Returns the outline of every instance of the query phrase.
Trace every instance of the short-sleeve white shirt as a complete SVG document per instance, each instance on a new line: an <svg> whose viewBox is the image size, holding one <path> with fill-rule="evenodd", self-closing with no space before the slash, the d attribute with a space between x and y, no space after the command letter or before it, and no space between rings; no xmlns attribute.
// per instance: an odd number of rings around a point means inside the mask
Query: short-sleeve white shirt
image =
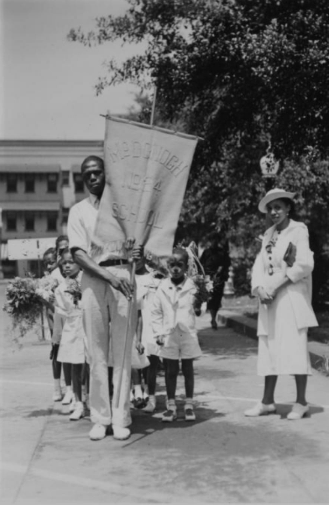
<svg viewBox="0 0 329 505"><path fill-rule="evenodd" d="M87 198L77 203L71 208L69 213L67 230L69 239L69 244L71 249L81 249L91 256L91 245L97 218L100 201L96 195L90 194ZM97 263L105 261L111 258L119 258L123 256L118 253L107 253L101 252L97 255L93 254L93 260Z"/></svg>

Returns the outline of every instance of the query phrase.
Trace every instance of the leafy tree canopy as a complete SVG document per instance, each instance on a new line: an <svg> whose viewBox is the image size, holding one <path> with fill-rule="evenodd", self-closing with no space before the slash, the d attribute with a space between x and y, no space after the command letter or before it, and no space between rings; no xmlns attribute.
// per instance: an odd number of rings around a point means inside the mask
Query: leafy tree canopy
<svg viewBox="0 0 329 505"><path fill-rule="evenodd" d="M125 15L118 17L108 16L97 19L95 31L86 34L80 29L70 31L69 39L86 45L99 44L120 39L124 43L146 43L144 52L119 64L112 57L107 64L108 75L100 78L96 86L97 94L107 86L126 81L132 81L144 88L154 83L157 88L157 109L156 124L176 127L204 138L197 150L182 212L181 225L187 234L194 238L201 232L216 228L224 230L237 246L251 247L251 257L255 252L254 236L263 231L264 223L257 215L257 203L267 187L260 174L259 161L270 141L275 155L281 162L281 168L274 184L297 192L304 220L318 232L318 250L321 255L328 240L329 180L327 157L329 149L329 1L322 0L128 0L130 5ZM145 121L145 112L151 108L145 102L142 117Z"/></svg>

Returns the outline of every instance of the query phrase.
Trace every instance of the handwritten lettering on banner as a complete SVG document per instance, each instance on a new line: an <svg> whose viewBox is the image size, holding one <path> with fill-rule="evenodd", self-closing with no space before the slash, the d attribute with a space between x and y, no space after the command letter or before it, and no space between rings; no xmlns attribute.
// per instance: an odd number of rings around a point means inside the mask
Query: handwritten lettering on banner
<svg viewBox="0 0 329 505"><path fill-rule="evenodd" d="M191 164L197 141L195 137L179 135L133 123L107 118L104 147L106 183L99 210L93 242L92 253L95 259L99 253L120 251L124 254L123 245L126 237L134 237L137 244L144 244L145 250L159 257L167 256L171 251Z"/></svg>

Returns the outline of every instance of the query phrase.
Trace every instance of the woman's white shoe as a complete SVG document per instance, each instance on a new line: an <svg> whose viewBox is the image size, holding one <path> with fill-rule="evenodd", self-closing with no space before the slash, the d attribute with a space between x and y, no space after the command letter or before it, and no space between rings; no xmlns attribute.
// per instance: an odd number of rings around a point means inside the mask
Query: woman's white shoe
<svg viewBox="0 0 329 505"><path fill-rule="evenodd" d="M305 414L309 411L309 407L310 406L306 405L305 406L298 403L297 403L295 404L294 404L291 412L287 415L287 419L290 420L298 420L303 418Z"/></svg>
<svg viewBox="0 0 329 505"><path fill-rule="evenodd" d="M266 405L260 402L252 408L245 411L244 414L247 417L255 417L263 415L265 415L276 412L276 409L275 404L272 404Z"/></svg>

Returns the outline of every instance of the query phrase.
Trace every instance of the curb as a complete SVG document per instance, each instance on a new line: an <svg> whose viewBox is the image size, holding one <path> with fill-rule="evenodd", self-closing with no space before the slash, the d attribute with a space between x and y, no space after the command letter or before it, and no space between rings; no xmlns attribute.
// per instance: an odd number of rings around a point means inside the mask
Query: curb
<svg viewBox="0 0 329 505"><path fill-rule="evenodd" d="M237 332L255 340L257 340L257 321L237 313L226 311L220 311L217 317L222 324L233 329ZM329 345L323 344L317 342L309 341L308 345L311 363L312 367L323 374L329 377L328 373L324 369L324 361L329 358Z"/></svg>

